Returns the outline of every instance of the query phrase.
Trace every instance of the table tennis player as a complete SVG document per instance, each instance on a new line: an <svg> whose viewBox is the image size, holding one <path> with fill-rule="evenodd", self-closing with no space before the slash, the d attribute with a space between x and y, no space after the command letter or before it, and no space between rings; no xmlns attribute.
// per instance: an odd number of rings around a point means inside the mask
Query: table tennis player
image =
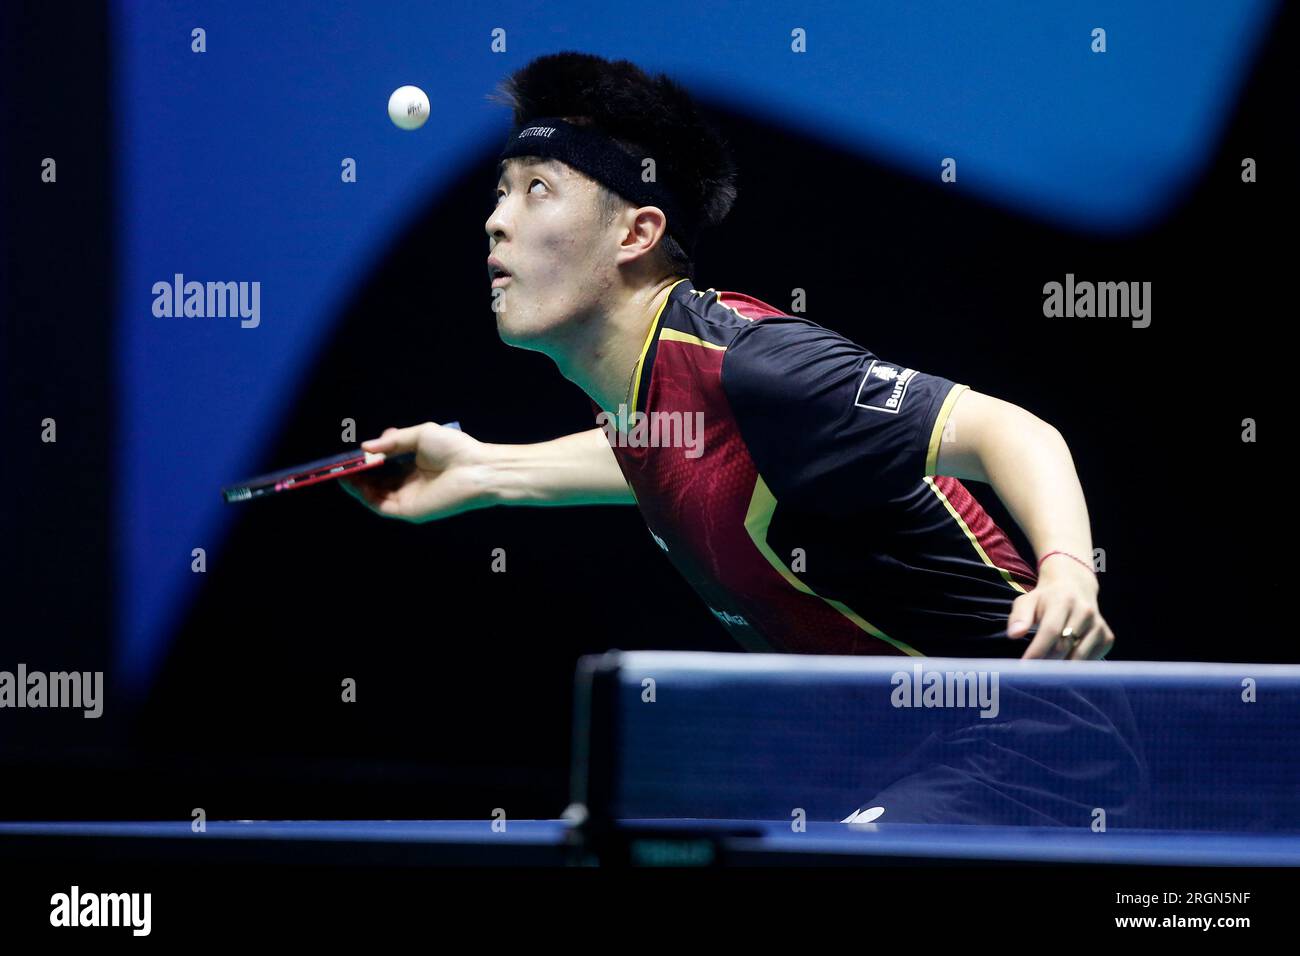
<svg viewBox="0 0 1300 956"><path fill-rule="evenodd" d="M1068 446L1055 428L1021 408L940 376L888 361L835 332L833 312L824 326L742 294L695 288L692 253L700 233L725 218L736 196L736 168L727 145L673 80L587 54L563 53L540 57L508 77L496 97L513 110L513 132L501 153L495 207L487 219L489 277L499 336L509 345L543 352L591 399L596 428L535 445L492 445L433 422L388 430L362 448L387 455L416 453L413 468L353 475L344 486L379 514L419 523L491 505L636 504L656 542L741 646L754 651L959 657L1100 659L1115 640L1099 609L1087 509ZM1020 694L1002 720L931 729L920 746L904 743L884 789L855 812L899 821L1086 825L1099 805L1119 820L1133 817L1145 774L1124 695L1065 689L1058 695ZM990 483L1035 550L1032 567L961 482Z"/></svg>
<svg viewBox="0 0 1300 956"><path fill-rule="evenodd" d="M736 169L727 146L675 81L591 55L564 53L539 57L507 78L495 97L513 109L514 130L501 155L496 205L485 223L497 326L506 344L542 352L591 398L598 428L530 446L489 444L432 423L390 429L362 446L370 452L417 452L417 466L402 477L358 475L346 487L380 515L420 522L492 505L636 504L660 547L744 648L793 652L1094 659L1105 656L1115 638L1099 610L1087 508L1067 444L1055 428L1026 410L936 375L886 360L835 332L833 311L818 324L742 294L695 288L692 250L700 233L724 219L736 196ZM988 482L1025 533L1038 558L1031 567L961 482Z"/></svg>

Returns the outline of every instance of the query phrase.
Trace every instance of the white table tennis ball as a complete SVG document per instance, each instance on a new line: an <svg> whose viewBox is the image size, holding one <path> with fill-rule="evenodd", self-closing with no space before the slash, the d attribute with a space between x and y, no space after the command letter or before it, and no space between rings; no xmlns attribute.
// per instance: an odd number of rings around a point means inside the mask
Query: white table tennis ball
<svg viewBox="0 0 1300 956"><path fill-rule="evenodd" d="M388 113L393 123L399 128L405 130L414 130L422 127L429 117L430 107L427 95L419 87L407 85L398 88L391 95L388 102Z"/></svg>

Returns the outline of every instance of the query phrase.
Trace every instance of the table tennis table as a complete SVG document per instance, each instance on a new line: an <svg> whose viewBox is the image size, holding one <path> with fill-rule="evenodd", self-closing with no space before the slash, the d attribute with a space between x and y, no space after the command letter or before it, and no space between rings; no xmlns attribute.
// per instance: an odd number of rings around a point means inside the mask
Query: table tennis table
<svg viewBox="0 0 1300 956"><path fill-rule="evenodd" d="M561 820L497 819L442 821L210 821L197 833L188 820L153 822L0 822L0 861L149 863L204 862L414 866L561 866L865 865L895 863L1003 863L1162 866L1300 866L1300 667L1256 664L1194 664L819 657L788 655L615 652L582 659L576 671L569 807ZM870 807L871 822L846 822Z"/></svg>
<svg viewBox="0 0 1300 956"><path fill-rule="evenodd" d="M212 863L348 866L555 866L618 862L639 866L792 865L863 865L901 863L1017 863L1167 866L1300 866L1300 834L1289 835L1137 830L1114 830L1104 833L1048 828L872 823L865 826L811 820L800 833L787 821L699 820L665 819L621 822L615 858L593 856L577 837L581 828L566 820L509 820L501 830L488 820L428 821L228 821L208 823L206 832L194 833L187 822L0 823L0 856L6 860L48 863L111 860L117 864Z"/></svg>

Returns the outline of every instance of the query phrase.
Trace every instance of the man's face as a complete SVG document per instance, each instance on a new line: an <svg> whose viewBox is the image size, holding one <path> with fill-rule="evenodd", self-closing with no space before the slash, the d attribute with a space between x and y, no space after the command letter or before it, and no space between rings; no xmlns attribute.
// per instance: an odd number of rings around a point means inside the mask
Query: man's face
<svg viewBox="0 0 1300 956"><path fill-rule="evenodd" d="M613 284L615 271L611 228L604 222L597 183L560 162L520 156L504 161L496 189L496 205L484 226L490 238L489 256L499 261L510 276L493 280L496 271L490 269L499 335L508 344L545 351L545 342L563 337L567 326L589 314Z"/></svg>

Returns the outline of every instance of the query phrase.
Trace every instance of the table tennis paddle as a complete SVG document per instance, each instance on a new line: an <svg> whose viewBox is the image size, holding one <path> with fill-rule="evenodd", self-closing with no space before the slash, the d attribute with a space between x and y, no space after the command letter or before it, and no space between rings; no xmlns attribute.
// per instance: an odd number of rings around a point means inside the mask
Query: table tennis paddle
<svg viewBox="0 0 1300 956"><path fill-rule="evenodd" d="M222 488L225 503L234 503L277 494L389 465L411 463L415 457L414 451L392 456L356 449L286 469L259 476ZM459 422L449 422L444 427L460 429Z"/></svg>

